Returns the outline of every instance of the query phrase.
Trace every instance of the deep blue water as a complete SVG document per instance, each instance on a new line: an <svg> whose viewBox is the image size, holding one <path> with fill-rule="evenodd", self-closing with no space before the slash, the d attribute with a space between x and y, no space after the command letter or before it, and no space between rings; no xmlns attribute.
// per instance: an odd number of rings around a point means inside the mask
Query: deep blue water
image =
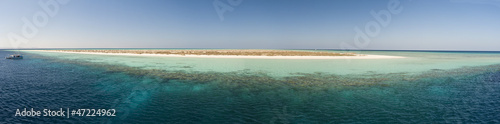
<svg viewBox="0 0 500 124"><path fill-rule="evenodd" d="M440 71L432 72L431 76L422 76L409 80L396 80L398 75L391 80L383 81L383 85L364 85L325 87L318 85L311 85L307 88L299 88L293 85L269 84L278 81L256 76L251 79L263 79L256 83L251 80L241 80L245 77L232 74L216 74L222 77L232 79L220 79L216 81L206 81L199 79L184 78L206 74L181 74L182 77L161 78L151 71L143 71L119 66L58 60L33 54L25 54L25 60L0 60L0 122L13 123L126 123L500 123L500 66L496 65L488 66L489 71L477 72L459 76ZM15 110L24 108L47 109L72 108L117 109L116 117L15 117ZM13 54L9 51L0 51L0 55ZM318 80L312 77L302 77L306 80ZM246 84L233 86L234 83Z"/></svg>

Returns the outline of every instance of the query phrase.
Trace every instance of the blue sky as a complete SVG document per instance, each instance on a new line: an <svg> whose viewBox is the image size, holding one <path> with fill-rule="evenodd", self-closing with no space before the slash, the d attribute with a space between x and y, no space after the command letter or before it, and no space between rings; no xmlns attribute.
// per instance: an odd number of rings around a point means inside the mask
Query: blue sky
<svg viewBox="0 0 500 124"><path fill-rule="evenodd" d="M234 11L227 11L222 14L225 20L221 20L213 4L214 0L72 0L65 4L58 3L59 9L54 16L48 16L45 26L34 26L38 31L31 37L23 36L24 24L22 17L33 22L33 17L39 12L46 13L39 2L50 2L50 0L0 0L0 48L12 48L10 32L28 40L18 46L24 48L241 48L264 49L335 49L342 48L341 43L348 44L353 48L360 49L391 49L446 50L500 50L500 1L490 0L399 0L402 9L401 13L391 15L390 24L380 27L377 34L371 38L366 46L355 45L355 39L358 34L353 30L356 26L365 32L365 26L370 22L380 23L370 14L372 10L376 12L388 9L389 0L244 0L238 5L231 6L227 0L218 0L232 7Z"/></svg>

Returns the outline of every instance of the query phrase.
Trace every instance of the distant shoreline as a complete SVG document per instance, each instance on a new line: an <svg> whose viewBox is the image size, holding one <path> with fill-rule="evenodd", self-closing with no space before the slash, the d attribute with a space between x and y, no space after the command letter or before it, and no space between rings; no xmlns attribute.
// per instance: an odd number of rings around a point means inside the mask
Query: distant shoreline
<svg viewBox="0 0 500 124"><path fill-rule="evenodd" d="M176 57L199 58L232 58L255 59L392 59L407 58L405 57L396 56L376 55L365 55L350 53L338 53L322 52L300 51L273 50L210 50L170 50L166 51L138 50L21 50L25 51L54 52L63 53L90 54L99 55L112 55L135 56L146 56L169 57ZM172 52L179 52L176 54L172 54ZM168 54L161 54L164 53L170 53ZM213 52L217 51L217 53ZM273 55L266 55L271 54Z"/></svg>

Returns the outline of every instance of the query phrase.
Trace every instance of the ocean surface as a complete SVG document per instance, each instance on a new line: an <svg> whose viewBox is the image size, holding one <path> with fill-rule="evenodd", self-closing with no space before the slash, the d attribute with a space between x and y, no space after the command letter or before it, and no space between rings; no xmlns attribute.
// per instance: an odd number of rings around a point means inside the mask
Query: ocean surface
<svg viewBox="0 0 500 124"><path fill-rule="evenodd" d="M362 54L400 56L407 57L402 59L351 59L315 60L244 59L198 58L96 55L29 51L20 51L24 56L24 60L14 60L0 59L0 123L177 123L181 124L196 123L361 123L500 123L500 52L434 51L347 51ZM116 117L23 117L15 116L16 110L25 108L44 109L116 109ZM14 54L19 51L0 50L0 55ZM347 52L345 51L321 50L335 52Z"/></svg>

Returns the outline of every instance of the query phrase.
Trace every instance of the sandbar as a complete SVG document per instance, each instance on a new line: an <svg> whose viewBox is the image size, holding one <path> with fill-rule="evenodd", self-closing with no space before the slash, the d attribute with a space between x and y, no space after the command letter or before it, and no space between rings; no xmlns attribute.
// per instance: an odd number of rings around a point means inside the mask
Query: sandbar
<svg viewBox="0 0 500 124"><path fill-rule="evenodd" d="M114 55L137 56L144 56L167 57L177 57L200 58L232 58L255 59L394 59L405 58L405 57L398 56L376 55L372 55L349 53L322 52L308 51L282 50L24 50L27 51L54 52L65 53L105 55Z"/></svg>

